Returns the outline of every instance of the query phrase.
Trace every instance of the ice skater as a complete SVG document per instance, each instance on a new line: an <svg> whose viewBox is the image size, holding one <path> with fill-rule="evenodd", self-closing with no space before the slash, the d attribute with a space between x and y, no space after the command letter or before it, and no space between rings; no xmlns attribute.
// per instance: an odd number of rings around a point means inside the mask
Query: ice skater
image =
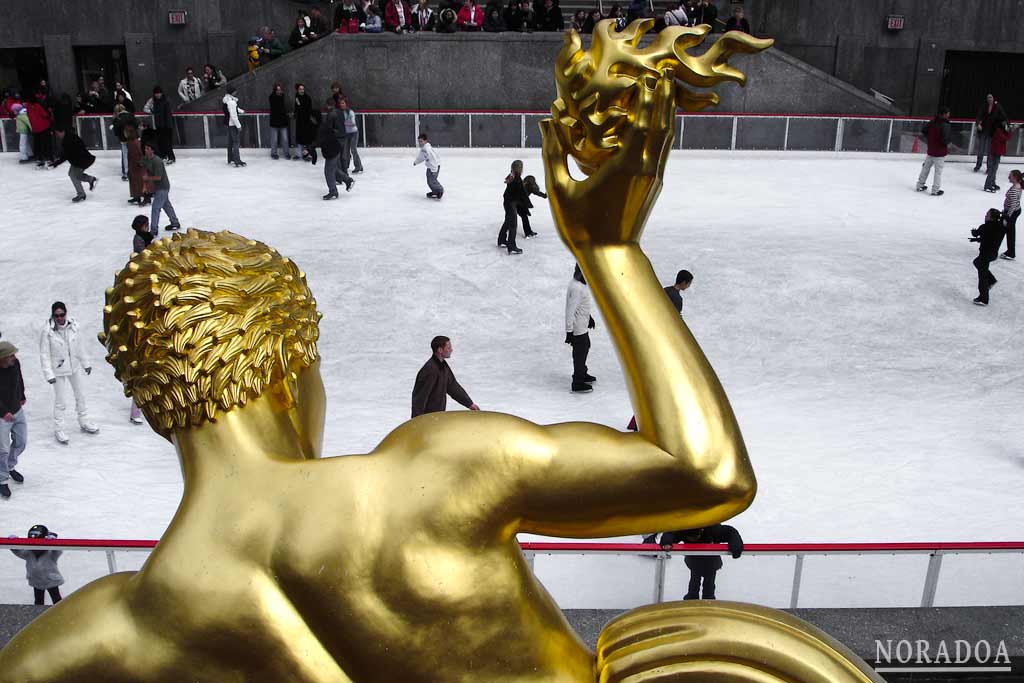
<svg viewBox="0 0 1024 683"><path fill-rule="evenodd" d="M525 177L523 181L524 193L524 203L519 205L517 212L522 221L525 236L527 239L535 237L537 233L533 231L529 221L530 211L533 207L530 195L538 196L547 200L547 194L541 191L534 176L530 175Z"/></svg>
<svg viewBox="0 0 1024 683"><path fill-rule="evenodd" d="M152 192L152 204L150 229L153 236L157 236L159 232L159 223L161 211L165 212L171 221L165 230L172 231L180 228L180 223L169 197L170 182L163 161L156 153L155 142L147 141L144 147L144 161L145 173L142 178L148 184Z"/></svg>
<svg viewBox="0 0 1024 683"><path fill-rule="evenodd" d="M1000 210L993 208L988 210L985 217L985 223L971 231L972 236L969 241L979 243L979 255L972 261L978 272L978 285L979 295L972 302L977 305L984 306L989 305L989 290L998 282L991 272L989 264L997 259L1000 246L1005 232Z"/></svg>
<svg viewBox="0 0 1024 683"><path fill-rule="evenodd" d="M693 281L693 275L687 270L683 269L678 272L675 280L675 284L665 287L664 290L677 312L681 314L682 302L681 292L689 288Z"/></svg>
<svg viewBox="0 0 1024 683"><path fill-rule="evenodd" d="M1022 190L1022 171L1014 169L1009 173L1008 178L1011 185L1006 194L1004 200L1003 217L1006 235L1006 250L1000 257L1007 260L1015 260L1015 228L1017 220L1021 212L1020 202Z"/></svg>
<svg viewBox="0 0 1024 683"><path fill-rule="evenodd" d="M64 582L64 578L60 572L57 563L62 554L62 550L46 549L12 549L11 552L26 562L26 577L29 584L34 590L34 605L43 605L45 600L45 593L49 593L53 605L60 602L62 598L59 588ZM44 525L35 525L28 530L28 538L35 539L57 539L57 534L52 532ZM15 534L8 538L18 538Z"/></svg>
<svg viewBox="0 0 1024 683"><path fill-rule="evenodd" d="M319 144L324 161L324 173L329 192L322 197L325 201L339 198L337 187L337 182L344 182L347 191L351 191L354 181L341 166L341 162L344 142L336 136L333 123L337 119L324 118L320 128L319 139ZM328 107L332 106L333 97L328 99ZM315 163L315 149L312 154Z"/></svg>
<svg viewBox="0 0 1024 683"><path fill-rule="evenodd" d="M16 129L19 139L19 164L29 163L34 159L31 147L31 124L28 115L28 110L21 103L15 103L11 108L11 112L15 119L16 123Z"/></svg>
<svg viewBox="0 0 1024 683"><path fill-rule="evenodd" d="M432 355L421 368L415 379L411 401L411 417L416 417L424 414L436 412L445 412L447 397L449 396L471 411L480 411L479 407L457 381L447 361L451 357L453 350L450 338L439 334L430 341Z"/></svg>
<svg viewBox="0 0 1024 683"><path fill-rule="evenodd" d="M234 94L236 90L235 86L229 84L226 88L226 93L222 99L224 120L227 125L228 138L227 151L227 164L232 164L237 168L248 165L240 159L240 134L242 126L239 116L245 114L245 110L238 106L238 99Z"/></svg>
<svg viewBox="0 0 1024 683"><path fill-rule="evenodd" d="M950 108L943 105L939 110L937 115L922 129L922 136L927 140L927 155L918 179L916 188L919 193L928 190L926 183L930 172L933 167L935 171L931 194L933 196L940 196L945 193L941 188L941 180L945 159L948 154L948 146L951 140L951 128L949 120Z"/></svg>
<svg viewBox="0 0 1024 683"><path fill-rule="evenodd" d="M68 175L76 191L76 195L71 200L76 203L86 199L86 195L82 185L82 180L89 184L89 191L93 191L99 179L84 172L95 162L95 157L89 152L81 138L74 132L59 128L55 130L56 139L61 145L59 155L49 164L53 168L59 167L64 161L69 161L70 167Z"/></svg>
<svg viewBox="0 0 1024 683"><path fill-rule="evenodd" d="M54 386L54 436L60 444L67 444L69 440L64 427L64 414L70 388L75 400L77 416L81 431L90 434L99 433L99 427L89 419L83 384L83 375L90 375L92 370L91 363L84 350L79 338L79 327L75 319L67 317L67 308L63 302L57 301L51 305L51 315L40 337L40 359L43 375L47 382Z"/></svg>
<svg viewBox="0 0 1024 683"><path fill-rule="evenodd" d="M418 137L419 152L413 163L414 166L422 163L426 163L426 180L429 190L425 197L440 200L444 193L444 187L439 183L438 178L440 167L440 162L439 157L429 142L427 133L421 133Z"/></svg>
<svg viewBox="0 0 1024 683"><path fill-rule="evenodd" d="M995 182L998 169L1002 156L1006 154L1007 144L1011 137L1011 128L1007 121L1002 121L996 125L992 132L990 153L988 159L987 173L984 188L985 191L993 193L1001 189Z"/></svg>
<svg viewBox="0 0 1024 683"><path fill-rule="evenodd" d="M9 341L0 341L0 497L7 499L12 495L7 482L12 479L17 483L23 483L24 478L15 468L27 444L27 420L23 407L26 402L24 382L19 361L16 356L18 349Z"/></svg>
<svg viewBox="0 0 1024 683"><path fill-rule="evenodd" d="M505 181L506 187L503 195L504 221L498 235L497 244L499 248L506 247L508 255L515 255L522 254L522 250L516 246L517 222L517 217L520 205L525 204L527 197L522 179L523 163L520 159L512 162L510 174L506 176Z"/></svg>
<svg viewBox="0 0 1024 683"><path fill-rule="evenodd" d="M588 393L593 390L592 383L596 382L597 378L589 374L586 363L590 348L589 330L595 328L595 322L590 313L591 300L588 285L580 268L577 264L567 289L566 300L565 325L566 332L565 343L572 347L573 372L571 386L571 391L575 393Z"/></svg>

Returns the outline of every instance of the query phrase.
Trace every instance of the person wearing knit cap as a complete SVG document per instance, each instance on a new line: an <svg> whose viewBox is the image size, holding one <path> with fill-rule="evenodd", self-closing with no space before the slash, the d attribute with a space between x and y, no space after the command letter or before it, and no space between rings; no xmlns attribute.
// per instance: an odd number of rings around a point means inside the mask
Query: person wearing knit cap
<svg viewBox="0 0 1024 683"><path fill-rule="evenodd" d="M84 392L82 374L91 375L91 363L84 351L79 339L79 326L75 320L67 317L67 309L63 302L57 301L51 306L51 315L40 337L40 359L44 378L54 386L54 432L56 440L62 444L67 444L69 439L64 429L64 413L69 388L73 392L79 424L82 431L93 435L100 430L89 418Z"/></svg>
<svg viewBox="0 0 1024 683"><path fill-rule="evenodd" d="M7 499L12 495L8 483L11 478L17 483L23 483L24 477L15 469L20 455L24 452L27 442L27 421L23 408L26 401L20 363L16 356L18 349L10 342L0 340L0 497Z"/></svg>

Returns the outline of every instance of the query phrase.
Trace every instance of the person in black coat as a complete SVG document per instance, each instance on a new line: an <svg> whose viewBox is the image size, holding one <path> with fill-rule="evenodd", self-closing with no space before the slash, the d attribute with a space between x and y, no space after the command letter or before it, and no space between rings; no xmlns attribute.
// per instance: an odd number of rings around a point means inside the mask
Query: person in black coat
<svg viewBox="0 0 1024 683"><path fill-rule="evenodd" d="M272 92L269 97L269 103L270 113L269 122L271 137L271 159L279 159L278 146L282 148L286 159L291 159L289 136L290 121L281 83L275 83Z"/></svg>
<svg viewBox="0 0 1024 683"><path fill-rule="evenodd" d="M457 381L446 361L452 355L452 346L449 337L438 335L431 340L432 355L419 371L415 380L412 396L412 407L411 414L413 418L428 413L445 411L447 396L451 397L466 408L475 411L481 410Z"/></svg>
<svg viewBox="0 0 1024 683"><path fill-rule="evenodd" d="M972 261L978 272L978 284L979 296L973 300L977 305L989 305L989 290L997 281L990 271L989 264L997 259L999 251L1004 235L1004 229L1001 212L997 209L993 208L988 210L985 217L985 223L971 231L972 236L969 241L979 243L979 255Z"/></svg>
<svg viewBox="0 0 1024 683"><path fill-rule="evenodd" d="M319 111L313 108L311 97L306 93L304 84L300 83L295 85L296 92L294 100L295 138L296 147L302 148L300 152L297 148L297 158L301 154L302 158L309 158L309 148L314 145L320 121Z"/></svg>
<svg viewBox="0 0 1024 683"><path fill-rule="evenodd" d="M322 197L326 200L338 199L337 182L343 182L346 187L346 191L350 191L355 182L341 166L341 157L343 149L343 144L335 134L331 121L324 117L319 130L318 141L325 164L324 172L326 182L328 186L328 193ZM327 101L327 107L332 108L335 100L331 96ZM316 163L315 151L311 151L312 163Z"/></svg>
<svg viewBox="0 0 1024 683"><path fill-rule="evenodd" d="M688 13L691 24L695 26L703 24L711 25L713 33L715 31L718 12L717 7L708 0L703 0L687 12Z"/></svg>
<svg viewBox="0 0 1024 683"><path fill-rule="evenodd" d="M172 165L175 161L175 156L173 148L173 133L174 125L170 103L166 98L160 86L154 87L149 113L153 116L153 126L156 132L159 155L167 163Z"/></svg>
<svg viewBox="0 0 1024 683"><path fill-rule="evenodd" d="M76 190L76 195L71 201L78 202L86 199L86 195L82 186L82 181L88 182L90 191L94 189L98 179L84 172L95 162L95 157L89 152L81 138L72 130L66 130L58 128L55 133L60 149L58 157L49 164L54 169L65 161L70 163L69 176Z"/></svg>
<svg viewBox="0 0 1024 683"><path fill-rule="evenodd" d="M522 250L516 246L517 223L517 216L521 206L526 206L529 202L528 196L525 190L522 178L523 164L522 160L515 160L512 164L510 173L505 179L506 188L503 194L503 204L505 216L504 221L498 235L497 247L506 247L509 255L521 254Z"/></svg>
<svg viewBox="0 0 1024 683"><path fill-rule="evenodd" d="M990 154L992 133L995 127L1008 120L1005 110L992 94L988 94L985 101L981 106L976 117L977 149L977 156L974 172L980 171L983 158Z"/></svg>
<svg viewBox="0 0 1024 683"><path fill-rule="evenodd" d="M692 544L707 544L726 543L733 558L739 558L744 550L744 544L737 530L730 525L717 524L705 528L666 532L661 535L660 544L665 549L677 543ZM685 563L691 573L687 592L683 599L688 600L704 599L709 600L715 599L715 579L717 572L723 565L722 557L718 555L685 556Z"/></svg>
<svg viewBox="0 0 1024 683"><path fill-rule="evenodd" d="M729 19L726 23L725 29L727 32L735 30L745 32L743 33L751 34L750 25L746 18L744 18L744 11L742 7L736 7L734 10L734 16Z"/></svg>
<svg viewBox="0 0 1024 683"><path fill-rule="evenodd" d="M533 231L529 221L530 211L533 207L530 195L535 195L547 199L547 194L541 191L534 176L530 175L525 177L523 180L525 203L518 206L517 212L523 223L524 234L526 238L530 238L535 237L537 233Z"/></svg>

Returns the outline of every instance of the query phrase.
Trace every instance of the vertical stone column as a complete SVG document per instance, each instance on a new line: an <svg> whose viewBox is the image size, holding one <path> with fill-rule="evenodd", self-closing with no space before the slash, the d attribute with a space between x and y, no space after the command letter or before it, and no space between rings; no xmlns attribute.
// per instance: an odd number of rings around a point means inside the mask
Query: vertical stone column
<svg viewBox="0 0 1024 683"><path fill-rule="evenodd" d="M946 47L941 41L924 37L919 41L917 55L917 63L914 76L913 93L910 110L913 115L923 115L930 116L934 115L940 103L946 56Z"/></svg>
<svg viewBox="0 0 1024 683"><path fill-rule="evenodd" d="M48 82L51 92L58 93L68 93L73 95L83 88L79 82L70 34L43 35L43 45L48 75Z"/></svg>
<svg viewBox="0 0 1024 683"><path fill-rule="evenodd" d="M126 33L124 37L129 81L129 89L132 94L136 107L139 111L150 96L151 92L157 81L153 35L149 33Z"/></svg>

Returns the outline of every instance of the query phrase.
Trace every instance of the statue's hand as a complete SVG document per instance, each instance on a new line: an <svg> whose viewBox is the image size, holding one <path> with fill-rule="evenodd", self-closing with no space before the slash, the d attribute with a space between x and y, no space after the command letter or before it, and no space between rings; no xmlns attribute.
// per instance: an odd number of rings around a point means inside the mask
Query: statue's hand
<svg viewBox="0 0 1024 683"><path fill-rule="evenodd" d="M541 122L546 181L553 214L561 237L573 251L591 245L611 245L637 242L662 186L662 175L673 138L675 108L673 70L665 69L660 76L641 76L637 82L633 108L626 121L618 130L615 153L586 178L577 181L569 174L567 159L571 148L564 124L549 118ZM584 120L577 125L588 125Z"/></svg>

